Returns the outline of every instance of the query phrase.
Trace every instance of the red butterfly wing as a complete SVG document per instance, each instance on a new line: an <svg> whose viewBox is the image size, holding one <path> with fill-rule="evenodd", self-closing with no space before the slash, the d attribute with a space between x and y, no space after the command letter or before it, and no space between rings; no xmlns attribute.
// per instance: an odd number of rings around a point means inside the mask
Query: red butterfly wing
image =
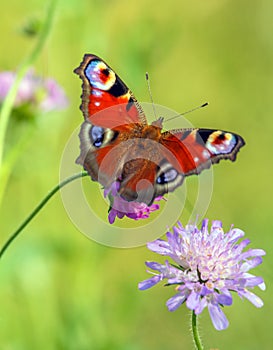
<svg viewBox="0 0 273 350"><path fill-rule="evenodd" d="M142 158L133 160L125 164L122 170L126 175L125 179L121 182L121 189L120 194L127 200L135 200L151 204L156 197L175 190L179 186L183 183L184 177L195 174L199 174L202 170L207 169L213 164L218 162L222 159L227 159L234 161L239 150L244 144L244 140L239 135L225 131L206 129L189 129L175 130L162 133L157 142L155 138L151 143L154 130L152 125L146 128L146 138L142 143L146 152L142 153L142 147L136 147L135 154Z"/></svg>
<svg viewBox="0 0 273 350"><path fill-rule="evenodd" d="M83 59L79 67L74 70L75 73L79 75L82 80L82 90L83 88L81 109L85 119L90 121L93 124L98 125L104 128L113 128L119 125L134 123L138 123L147 124L143 111L141 107L129 89L108 65L100 58L94 55L86 54Z"/></svg>
<svg viewBox="0 0 273 350"><path fill-rule="evenodd" d="M236 134L219 130L203 129L183 129L181 130L175 130L163 133L161 142L167 149L171 151L174 156L178 160L183 173L185 177L192 174L199 174L204 169L208 169L212 164L217 163L222 159L227 159L234 161L239 150L245 143L242 137Z"/></svg>

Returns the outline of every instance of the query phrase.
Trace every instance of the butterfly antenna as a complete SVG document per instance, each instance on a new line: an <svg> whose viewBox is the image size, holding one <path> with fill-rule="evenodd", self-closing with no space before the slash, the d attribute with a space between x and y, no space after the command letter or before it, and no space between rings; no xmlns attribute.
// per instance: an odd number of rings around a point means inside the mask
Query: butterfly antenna
<svg viewBox="0 0 273 350"><path fill-rule="evenodd" d="M157 118L156 113L155 107L151 91L150 84L149 75L147 71L145 77L146 75L146 79L147 83L150 99L153 107L153 109L155 120Z"/></svg>
<svg viewBox="0 0 273 350"><path fill-rule="evenodd" d="M189 110L185 112L174 116L166 120L165 119L165 123L176 118L180 117L192 112L204 107L206 107L208 104L208 102L205 103L199 106Z"/></svg>

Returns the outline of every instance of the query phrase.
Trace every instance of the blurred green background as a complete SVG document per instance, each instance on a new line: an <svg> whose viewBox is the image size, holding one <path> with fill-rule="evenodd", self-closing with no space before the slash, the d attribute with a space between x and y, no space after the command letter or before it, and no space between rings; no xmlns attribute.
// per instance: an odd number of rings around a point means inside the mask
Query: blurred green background
<svg viewBox="0 0 273 350"><path fill-rule="evenodd" d="M255 274L263 276L267 285L267 291L256 290L265 302L264 308L259 309L235 296L233 306L224 309L231 326L220 333L213 328L206 309L200 317L200 329L206 349L272 349L273 336L272 267L272 184L273 82L273 1L215 0L188 2L184 0L148 1L63 0L58 3L54 24L47 43L35 64L36 73L55 78L64 88L70 100L70 106L65 112L47 114L37 121L37 128L24 153L17 162L6 190L0 213L0 228L2 244L47 192L58 182L60 162L65 145L71 134L83 119L78 107L80 103L80 80L72 72L79 64L84 53L95 53L108 62L128 85L140 101L149 101L144 72L149 71L154 101L181 112L206 101L211 102L208 107L189 116L190 121L196 126L235 131L245 138L247 145L240 153L236 163L224 162L214 168L214 191L206 217L222 220L226 229L232 224L242 229L251 240L251 247L264 249L268 252L263 264L255 270ZM75 228L68 217L58 193L9 249L1 262L0 273L0 348L5 350L38 349L109 349L114 350L193 349L190 331L190 313L184 306L172 314L166 310L165 301L174 294L172 289L158 286L146 292L137 291L137 282L147 278L144 260L160 260L144 247L129 249L117 249L104 246L88 239ZM40 0L26 1L11 0L1 3L0 70L14 70L37 40L22 34L22 27L34 18L44 19L48 2ZM93 186L95 198L99 196L98 186ZM179 118L171 126L181 127ZM90 219L95 231L101 229ZM111 225L106 230L111 235Z"/></svg>

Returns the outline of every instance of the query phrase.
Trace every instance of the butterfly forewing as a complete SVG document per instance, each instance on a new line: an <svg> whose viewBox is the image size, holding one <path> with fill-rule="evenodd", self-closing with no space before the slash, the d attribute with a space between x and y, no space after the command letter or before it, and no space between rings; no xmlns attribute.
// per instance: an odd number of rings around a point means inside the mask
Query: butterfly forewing
<svg viewBox="0 0 273 350"><path fill-rule="evenodd" d="M83 59L79 67L74 70L75 73L79 75L82 80L82 100L81 109L85 119L90 121L93 124L111 128L120 125L141 122L143 125L147 123L143 110L129 89L107 64L101 59L94 55L86 54Z"/></svg>

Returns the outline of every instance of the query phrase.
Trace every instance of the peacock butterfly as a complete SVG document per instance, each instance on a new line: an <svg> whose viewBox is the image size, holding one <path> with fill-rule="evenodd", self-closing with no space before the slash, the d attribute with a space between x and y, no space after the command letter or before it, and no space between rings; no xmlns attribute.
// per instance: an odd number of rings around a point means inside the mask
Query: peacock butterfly
<svg viewBox="0 0 273 350"><path fill-rule="evenodd" d="M90 175L93 181L97 181L103 185L105 189L109 189L114 183L118 183L118 195L128 202L134 201L151 205L156 197L163 195L174 190L183 183L184 177L198 173L223 159L234 161L239 150L245 143L241 136L227 131L197 128L162 131L163 117L149 124L148 124L142 108L130 90L108 65L100 58L91 54L85 54L81 65L73 71L82 79L82 102L80 107L85 119L81 127L80 136L80 155L76 160Z"/></svg>

